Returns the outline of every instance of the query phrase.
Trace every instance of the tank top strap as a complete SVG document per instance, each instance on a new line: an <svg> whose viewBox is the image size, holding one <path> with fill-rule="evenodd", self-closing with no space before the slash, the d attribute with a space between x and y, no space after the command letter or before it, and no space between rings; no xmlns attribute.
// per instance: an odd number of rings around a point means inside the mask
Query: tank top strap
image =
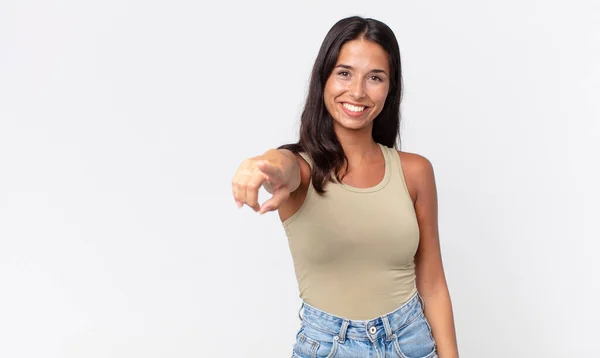
<svg viewBox="0 0 600 358"><path fill-rule="evenodd" d="M398 151L394 148L387 148L390 156L390 160L393 172L392 174L393 180L398 182L402 186L403 190L410 200L412 204L411 196L408 187L402 166L402 163Z"/></svg>
<svg viewBox="0 0 600 358"><path fill-rule="evenodd" d="M381 145L382 148L384 153L387 158L387 163L389 163L391 168L390 168L394 173L394 174L398 172L398 168L400 164L398 154L395 148L391 148L384 145Z"/></svg>
<svg viewBox="0 0 600 358"><path fill-rule="evenodd" d="M391 155L391 150L393 150L393 148L390 148L385 145L378 143L378 144L380 147L384 156L385 162L386 164L391 165L389 164L393 165L393 164L389 162L393 161L393 157Z"/></svg>
<svg viewBox="0 0 600 358"><path fill-rule="evenodd" d="M302 156L312 169L313 165L312 159L311 159L309 154L305 152L298 152L299 155Z"/></svg>

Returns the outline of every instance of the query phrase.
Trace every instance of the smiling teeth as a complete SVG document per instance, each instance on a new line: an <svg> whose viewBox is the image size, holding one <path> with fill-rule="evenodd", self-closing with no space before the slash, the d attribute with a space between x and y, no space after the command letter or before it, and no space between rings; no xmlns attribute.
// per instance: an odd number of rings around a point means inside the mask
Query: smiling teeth
<svg viewBox="0 0 600 358"><path fill-rule="evenodd" d="M362 112L365 108L365 106L355 106L347 103L343 103L343 106L347 109L353 112Z"/></svg>

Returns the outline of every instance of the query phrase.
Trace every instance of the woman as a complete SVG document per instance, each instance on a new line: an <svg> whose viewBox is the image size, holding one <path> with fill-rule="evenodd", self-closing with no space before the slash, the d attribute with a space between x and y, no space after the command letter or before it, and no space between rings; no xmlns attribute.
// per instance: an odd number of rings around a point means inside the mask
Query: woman
<svg viewBox="0 0 600 358"><path fill-rule="evenodd" d="M301 119L299 143L285 145L244 161L234 176L232 189L238 208L245 204L262 214L277 209L287 235L303 304L301 310L302 325L293 348L293 357L394 357L417 358L427 357L456 358L458 354L451 302L442 265L438 235L436 186L432 167L426 157L394 150L399 133L402 84L400 55L396 38L388 26L377 20L352 17L338 21L326 35L313 68L307 100ZM257 200L261 185L274 196L260 206Z"/></svg>

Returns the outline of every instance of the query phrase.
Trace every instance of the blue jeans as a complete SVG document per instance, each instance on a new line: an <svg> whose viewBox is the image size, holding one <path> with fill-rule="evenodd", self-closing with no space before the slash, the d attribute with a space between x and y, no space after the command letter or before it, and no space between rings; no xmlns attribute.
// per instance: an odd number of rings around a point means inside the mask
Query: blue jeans
<svg viewBox="0 0 600 358"><path fill-rule="evenodd" d="M371 320L350 320L328 314L304 303L301 309L303 313L301 317L302 325L296 336L296 341L293 348L292 358L363 358L437 358L436 344L431 332L431 328L424 314L422 297L416 292L406 303L392 312Z"/></svg>

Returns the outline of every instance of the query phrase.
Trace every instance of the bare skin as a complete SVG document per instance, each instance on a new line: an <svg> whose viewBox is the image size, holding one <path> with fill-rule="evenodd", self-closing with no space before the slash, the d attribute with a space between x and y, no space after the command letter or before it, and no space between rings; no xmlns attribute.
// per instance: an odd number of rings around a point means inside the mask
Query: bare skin
<svg viewBox="0 0 600 358"><path fill-rule="evenodd" d="M276 210L289 199L290 193L296 191L300 184L300 167L295 155L291 151L270 149L262 155L244 160L241 164L236 172L232 181L232 190L238 208L240 208L245 204L254 210L262 214L266 212ZM262 185L274 196L260 205L258 202L258 191Z"/></svg>
<svg viewBox="0 0 600 358"><path fill-rule="evenodd" d="M342 182L355 187L371 187L380 182L384 175L385 167L383 154L372 138L372 122L382 110L389 88L389 69L387 52L378 45L366 40L358 39L346 43L341 49L337 63L325 86L324 102L334 121L334 129L348 159L348 170ZM415 257L417 288L425 303L425 315L431 326L433 335L436 340L439 358L458 358L458 350L451 302L443 268L439 241L437 192L432 164L424 157L413 153L398 152L411 198L414 205L420 231L419 247ZM280 219L284 221L298 211L304 202L310 181L310 168L307 162L299 155L286 150L269 150L265 154L245 160L236 173L232 185L234 197L239 207L245 204L261 213L278 210ZM257 202L258 190L262 184L272 194L272 198L261 205ZM364 107L363 111L348 112L348 104L356 111Z"/></svg>

